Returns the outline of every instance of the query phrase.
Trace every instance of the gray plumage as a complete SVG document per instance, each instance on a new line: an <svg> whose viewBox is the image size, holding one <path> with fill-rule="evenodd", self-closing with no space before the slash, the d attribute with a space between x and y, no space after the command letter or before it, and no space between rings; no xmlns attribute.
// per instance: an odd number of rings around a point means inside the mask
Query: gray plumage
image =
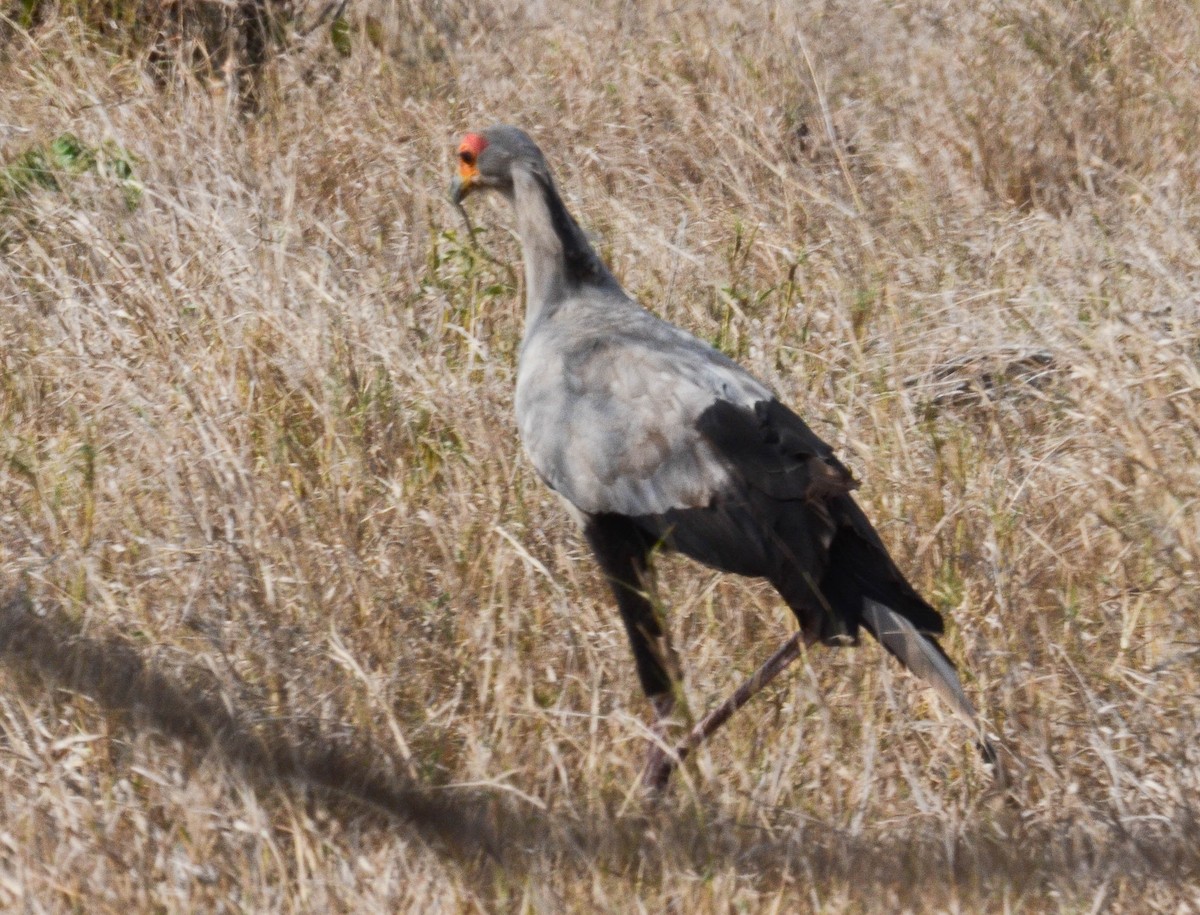
<svg viewBox="0 0 1200 915"><path fill-rule="evenodd" d="M563 205L542 154L530 138L517 128L501 126L464 138L453 196L456 203L478 187L496 190L513 202L524 258L527 304L515 402L518 426L526 452L541 478L568 503L611 583L631 644L641 682L660 719L670 713L675 663L667 634L650 601L649 553L660 544L725 571L768 578L795 612L806 640L838 644L853 642L862 625L908 668L934 686L960 716L977 728L975 715L951 663L935 640L942 630L942 617L908 584L850 493L857 484L827 445L762 383L714 348L646 311L623 291ZM661 765L650 781L666 782Z"/></svg>
<svg viewBox="0 0 1200 915"><path fill-rule="evenodd" d="M732 470L698 428L699 417L718 399L748 409L772 396L768 390L722 355L648 313L616 290L602 295L573 295L528 329L521 349L515 407L522 440L535 466L547 484L585 514L655 515L679 508L701 508L709 503L714 493L733 486Z"/></svg>

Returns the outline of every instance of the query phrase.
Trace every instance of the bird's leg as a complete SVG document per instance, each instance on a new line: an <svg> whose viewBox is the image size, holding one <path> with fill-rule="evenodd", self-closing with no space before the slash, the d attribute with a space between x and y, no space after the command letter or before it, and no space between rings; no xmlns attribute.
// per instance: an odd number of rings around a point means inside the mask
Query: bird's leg
<svg viewBox="0 0 1200 915"><path fill-rule="evenodd" d="M674 768L683 762L692 751L729 720L732 715L800 656L802 645L813 641L802 632L798 632L791 637L749 678L727 699L709 713L693 727L684 741L677 745L672 753L665 752L657 744L658 757L648 761L644 780L646 784L661 790L667 783Z"/></svg>
<svg viewBox="0 0 1200 915"><path fill-rule="evenodd" d="M604 515L591 517L585 527L585 534L610 584L630 642L640 683L653 709L654 719L652 726L654 738L643 774L643 783L655 790L663 788L675 764L664 765L668 755L669 738L674 722L673 713L680 704L677 687L680 678L678 660L672 647L667 626L650 595L649 547L640 531L627 519L617 516ZM660 784L654 780L663 771L665 775Z"/></svg>
<svg viewBox="0 0 1200 915"><path fill-rule="evenodd" d="M648 748L641 780L646 789L654 793L660 793L665 789L672 771L677 763L672 757L669 742L672 723L671 717L675 704L673 694L669 693L649 697L654 715L652 727L653 738Z"/></svg>

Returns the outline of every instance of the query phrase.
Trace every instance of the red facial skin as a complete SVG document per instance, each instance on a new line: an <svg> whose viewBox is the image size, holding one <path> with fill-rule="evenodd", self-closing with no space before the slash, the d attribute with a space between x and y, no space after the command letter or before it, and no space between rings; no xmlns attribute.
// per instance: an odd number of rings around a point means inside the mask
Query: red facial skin
<svg viewBox="0 0 1200 915"><path fill-rule="evenodd" d="M483 136L473 133L468 133L463 138L458 149L459 163L459 175L465 183L479 174L475 164L478 157L487 146L487 141Z"/></svg>

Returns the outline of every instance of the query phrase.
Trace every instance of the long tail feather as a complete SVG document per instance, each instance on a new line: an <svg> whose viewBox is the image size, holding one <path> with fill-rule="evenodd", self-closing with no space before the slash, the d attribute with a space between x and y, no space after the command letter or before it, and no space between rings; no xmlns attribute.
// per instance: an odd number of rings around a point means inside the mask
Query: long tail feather
<svg viewBox="0 0 1200 915"><path fill-rule="evenodd" d="M921 634L908 620L885 605L866 597L863 602L863 622L876 639L911 671L930 685L947 703L958 717L978 734L981 730L977 714L965 693L955 669L931 639Z"/></svg>

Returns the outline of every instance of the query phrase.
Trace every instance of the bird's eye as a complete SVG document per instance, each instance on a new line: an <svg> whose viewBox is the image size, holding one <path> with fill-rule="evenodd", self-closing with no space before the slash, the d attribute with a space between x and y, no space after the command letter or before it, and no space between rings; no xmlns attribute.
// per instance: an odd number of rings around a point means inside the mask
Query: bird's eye
<svg viewBox="0 0 1200 915"><path fill-rule="evenodd" d="M459 153L459 157L462 163L468 166L474 166L476 158L475 153L469 150L461 150Z"/></svg>

